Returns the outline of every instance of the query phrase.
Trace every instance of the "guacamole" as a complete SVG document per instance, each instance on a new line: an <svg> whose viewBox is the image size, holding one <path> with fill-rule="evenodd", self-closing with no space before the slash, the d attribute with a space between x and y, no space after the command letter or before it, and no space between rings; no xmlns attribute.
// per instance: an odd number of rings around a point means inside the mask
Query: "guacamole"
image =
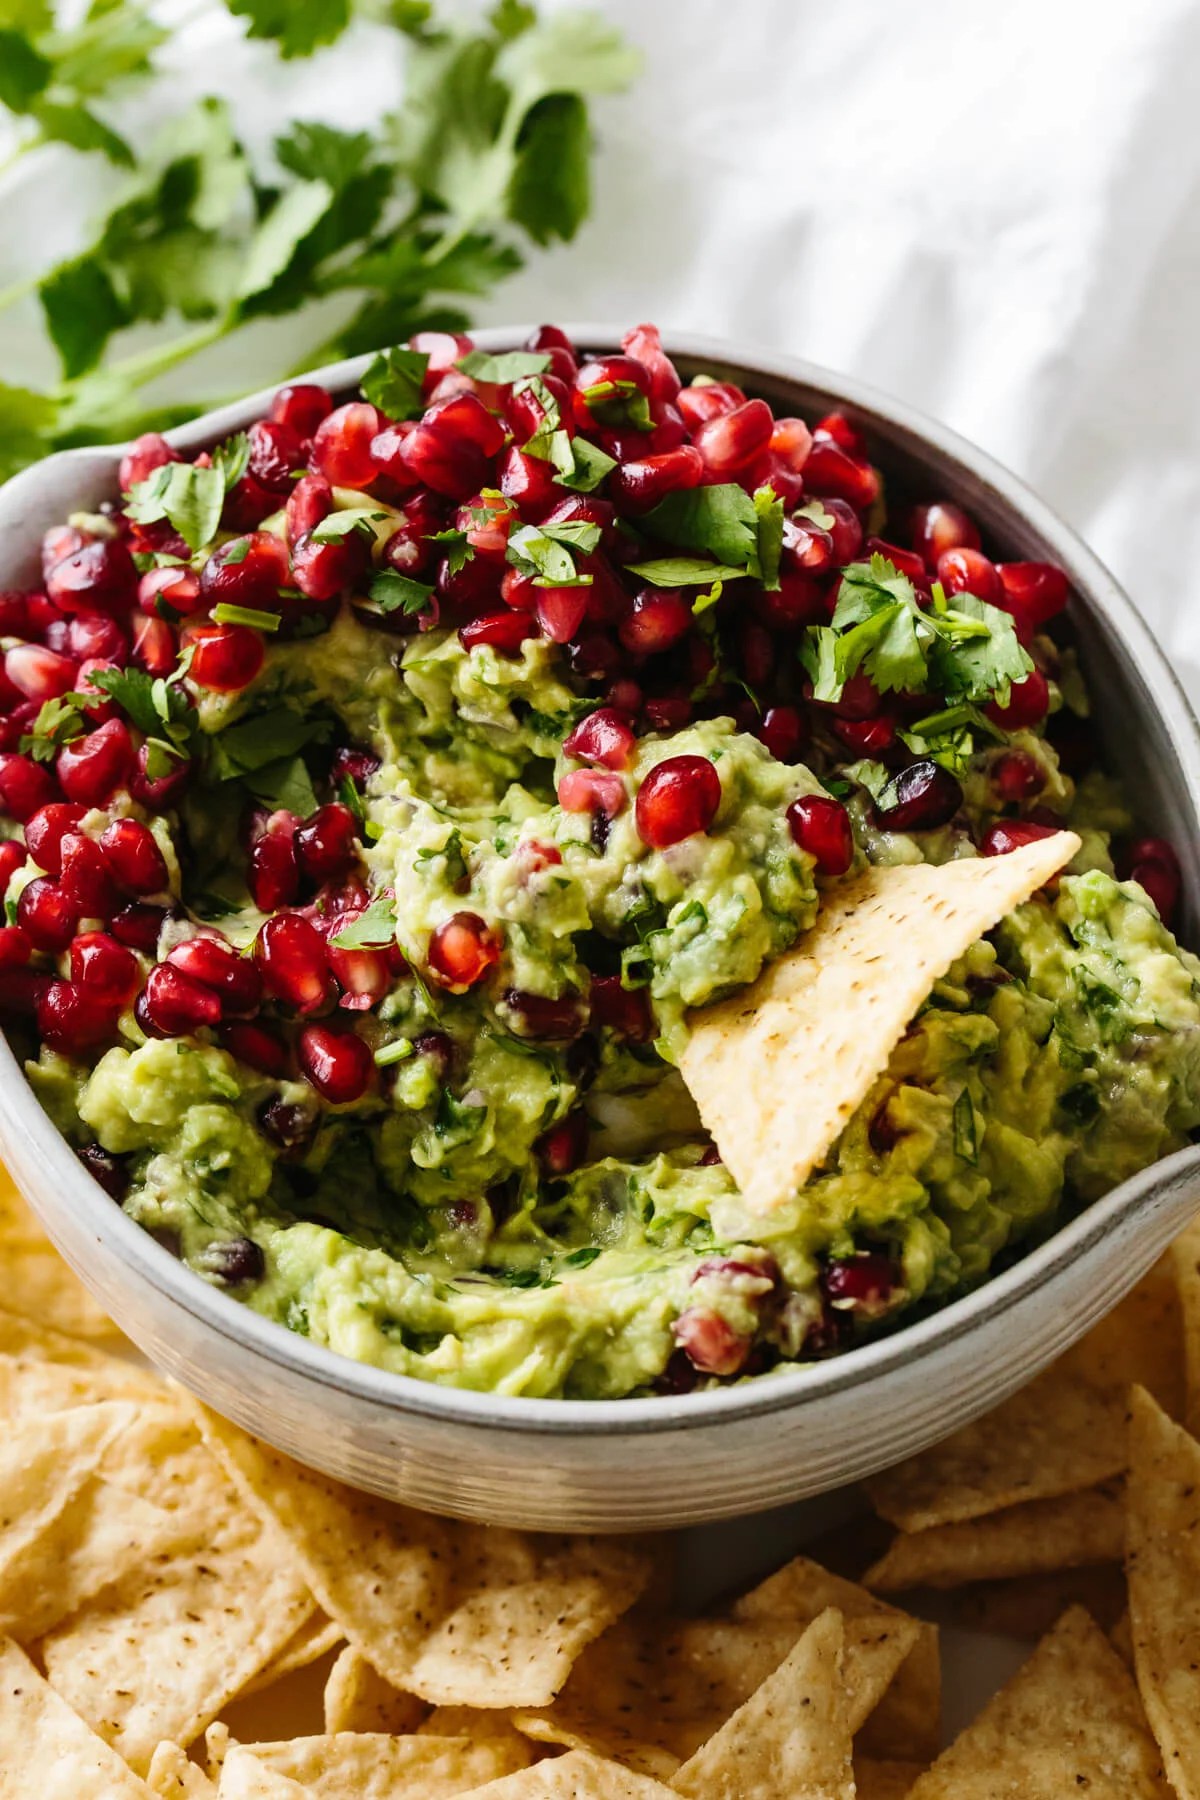
<svg viewBox="0 0 1200 1800"><path fill-rule="evenodd" d="M124 1209L203 1279L339 1353L430 1381L529 1396L624 1397L741 1378L842 1350L954 1296L1200 1127L1200 963L1170 935L1179 871L1165 841L1138 836L1121 792L1098 767L1057 569L988 560L966 515L945 503L887 518L879 478L847 420L787 421L739 466L728 443L761 417L731 383L681 384L646 326L626 356L587 360L550 338L506 360L447 339L385 354L348 404L284 389L268 420L206 461L179 463L158 439L136 446L119 505L68 526L48 555L47 598L69 622L107 621L112 646L26 713L1 765L8 917L0 993L11 1029L37 1034L26 1068L45 1108ZM827 889L868 864L999 854L1066 823L1084 843L1069 870L962 956L935 988L821 1166L776 1213L749 1212L677 1072L693 1010L744 988L811 929ZM129 593L68 609L62 563L117 563ZM291 460L272 488L265 447L283 439ZM5 653L10 683L22 672L23 637Z"/></svg>

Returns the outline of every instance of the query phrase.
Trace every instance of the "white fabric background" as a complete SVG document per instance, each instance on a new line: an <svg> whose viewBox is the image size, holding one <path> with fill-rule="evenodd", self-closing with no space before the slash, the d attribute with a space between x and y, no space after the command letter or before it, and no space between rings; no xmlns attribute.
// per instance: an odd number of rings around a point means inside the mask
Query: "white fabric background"
<svg viewBox="0 0 1200 1800"><path fill-rule="evenodd" d="M606 0L601 9L645 50L646 70L631 94L596 107L600 144L595 215L576 245L541 256L484 306L483 319L585 316L723 333L850 371L940 416L1023 474L1089 538L1152 620L1197 699L1200 692L1200 9L1193 0L1003 0L840 0ZM208 90L238 101L240 123L263 142L288 118L320 116L361 127L395 101L401 51L365 26L316 63L279 65L268 48L242 44L227 17L193 16L170 54L177 72L168 105ZM0 287L75 242L108 177L100 164L50 150L18 166L0 187ZM252 334L212 355L199 372L214 392L263 380L263 341ZM0 375L22 380L38 370L35 312L0 315Z"/></svg>

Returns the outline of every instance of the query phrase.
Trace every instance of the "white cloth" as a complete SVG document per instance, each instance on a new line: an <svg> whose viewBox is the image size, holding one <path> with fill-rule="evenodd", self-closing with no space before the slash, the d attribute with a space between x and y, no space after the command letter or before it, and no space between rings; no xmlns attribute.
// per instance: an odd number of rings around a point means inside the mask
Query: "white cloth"
<svg viewBox="0 0 1200 1800"><path fill-rule="evenodd" d="M1008 0L997 6L946 0L605 0L602 11L646 51L646 69L630 95L599 104L596 212L575 245L540 256L483 307L480 320L585 317L723 334L849 371L947 421L1025 476L1093 543L1150 619L1194 694L1200 700L1200 16L1195 0ZM187 27L170 55L178 73L170 104L207 90L257 98L249 122L259 143L290 118L320 116L360 127L393 102L397 52L365 26L319 62L278 66L268 48L239 44L231 21L210 15ZM52 151L13 172L0 199L0 287L77 230L71 211L96 202L97 171ZM214 389L261 381L262 339L251 334L207 358L203 372ZM34 319L0 315L0 375L29 369Z"/></svg>

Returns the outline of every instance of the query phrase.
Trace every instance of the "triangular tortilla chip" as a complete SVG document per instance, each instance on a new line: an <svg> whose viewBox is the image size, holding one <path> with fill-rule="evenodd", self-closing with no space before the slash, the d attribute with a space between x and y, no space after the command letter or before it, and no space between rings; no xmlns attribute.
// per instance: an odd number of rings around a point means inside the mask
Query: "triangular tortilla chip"
<svg viewBox="0 0 1200 1800"><path fill-rule="evenodd" d="M1064 866L1080 846L1076 835L1061 831L1001 857L971 858L940 865L879 866L824 894L816 923L794 948L739 994L693 1014L680 1069L704 1121L751 1211L766 1212L790 1199L825 1156L882 1071L909 1024L939 979L960 955Z"/></svg>
<svg viewBox="0 0 1200 1800"><path fill-rule="evenodd" d="M180 1746L170 1741L165 1741L156 1748L146 1778L147 1786L161 1800L216 1800L217 1790L215 1785L198 1765L192 1761Z"/></svg>
<svg viewBox="0 0 1200 1800"><path fill-rule="evenodd" d="M395 1687L384 1679L353 1645L347 1644L334 1663L327 1678L324 1691L324 1719L327 1732L391 1732L402 1734L415 1731L426 1714L427 1705L415 1696Z"/></svg>
<svg viewBox="0 0 1200 1800"><path fill-rule="evenodd" d="M0 1264L5 1270L5 1296L12 1310L71 1335L91 1339L118 1339L122 1334L55 1249L15 1185L9 1172L0 1164Z"/></svg>
<svg viewBox="0 0 1200 1800"><path fill-rule="evenodd" d="M940 1659L937 1626L915 1619L917 1638L880 1700L857 1732L859 1750L884 1759L930 1760L940 1745ZM833 1606L849 1621L869 1616L902 1619L908 1616L884 1604L877 1596L800 1555L732 1604L729 1617L739 1621L790 1620L802 1625L811 1623L826 1609Z"/></svg>
<svg viewBox="0 0 1200 1800"><path fill-rule="evenodd" d="M1143 1390L1133 1391L1132 1461L1128 1482L1128 1578L1131 1627L1138 1684L1173 1787L1186 1800L1200 1796L1200 1444L1166 1416Z"/></svg>
<svg viewBox="0 0 1200 1800"><path fill-rule="evenodd" d="M1157 1747L1148 1730L1133 1681L1102 1633L1081 1609L1073 1609L1038 1647L1033 1656L911 1790L909 1800L1059 1800L1086 1793L1088 1800L1166 1800Z"/></svg>
<svg viewBox="0 0 1200 1800"><path fill-rule="evenodd" d="M44 1679L16 1644L0 1638L0 1792L19 1800L149 1800L150 1791L113 1749L97 1736Z"/></svg>
<svg viewBox="0 0 1200 1800"><path fill-rule="evenodd" d="M287 1776L269 1768L253 1754L253 1749L238 1745L232 1747L222 1767L217 1790L218 1800L313 1800L310 1790Z"/></svg>
<svg viewBox="0 0 1200 1800"><path fill-rule="evenodd" d="M1127 1463L1128 1388L1133 1381L1148 1387L1169 1411L1182 1406L1179 1301L1174 1273L1164 1257L1104 1320L1025 1388L941 1442L869 1480L866 1489L877 1513L906 1531L914 1532L987 1514L1031 1500L1045 1499L1095 1486L1122 1472Z"/></svg>
<svg viewBox="0 0 1200 1800"><path fill-rule="evenodd" d="M810 1625L783 1663L673 1776L671 1786L691 1800L773 1800L784 1794L791 1800L854 1800L850 1729L842 1681L843 1624L841 1614L831 1608Z"/></svg>
<svg viewBox="0 0 1200 1800"><path fill-rule="evenodd" d="M953 1588L969 1582L1004 1579L1120 1560L1124 1552L1125 1519L1120 1483L1048 1500L1031 1501L993 1514L919 1532L898 1534L886 1554L864 1576L865 1585L881 1592L900 1592L919 1587Z"/></svg>
<svg viewBox="0 0 1200 1800"><path fill-rule="evenodd" d="M127 1402L107 1402L93 1406L82 1406L29 1421L0 1440L0 1605L6 1581L12 1574L18 1583L31 1555L38 1557L37 1545L54 1526L95 1473L110 1442L135 1419L134 1409Z"/></svg>
<svg viewBox="0 0 1200 1800"><path fill-rule="evenodd" d="M510 1744L485 1737L474 1743L467 1737L341 1732L251 1745L252 1754L266 1767L299 1783L319 1800L391 1800L402 1795L405 1800L446 1800L527 1766L533 1759L532 1744L516 1750Z"/></svg>
<svg viewBox="0 0 1200 1800"><path fill-rule="evenodd" d="M0 1413L10 1421L101 1400L130 1398L151 1403L167 1398L169 1391L159 1375L95 1348L92 1344L49 1329L13 1311L0 1308Z"/></svg>
<svg viewBox="0 0 1200 1800"><path fill-rule="evenodd" d="M647 1554L614 1538L539 1536L496 1528L488 1531L414 1511L352 1490L304 1467L204 1410L202 1429L247 1502L294 1557L318 1601L358 1650L388 1681L433 1703L497 1707L547 1704L564 1683L578 1654L638 1598L651 1573Z"/></svg>
<svg viewBox="0 0 1200 1800"><path fill-rule="evenodd" d="M616 1762L597 1757L583 1751L574 1751L560 1758L547 1760L461 1795L458 1800L678 1800L673 1790L648 1777L636 1773Z"/></svg>

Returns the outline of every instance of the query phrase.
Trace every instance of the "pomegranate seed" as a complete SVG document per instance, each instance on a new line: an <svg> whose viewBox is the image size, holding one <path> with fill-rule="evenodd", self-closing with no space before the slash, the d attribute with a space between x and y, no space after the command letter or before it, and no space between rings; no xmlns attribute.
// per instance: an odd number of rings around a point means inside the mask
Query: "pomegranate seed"
<svg viewBox="0 0 1200 1800"><path fill-rule="evenodd" d="M631 422L637 423L638 414L651 393L650 373L642 363L626 355L605 355L589 359L576 371L573 401L576 423L585 431L597 426L607 426L617 429Z"/></svg>
<svg viewBox="0 0 1200 1800"><path fill-rule="evenodd" d="M736 1332L723 1316L707 1308L689 1307L675 1320L672 1329L677 1342L693 1366L705 1374L728 1377L737 1374L745 1364L752 1348L752 1338Z"/></svg>
<svg viewBox="0 0 1200 1800"><path fill-rule="evenodd" d="M616 510L612 503L594 495L573 495L562 497L544 519L543 524L572 523L593 524L600 529L599 549L609 554L613 553L625 539L618 528Z"/></svg>
<svg viewBox="0 0 1200 1800"><path fill-rule="evenodd" d="M923 759L900 771L889 786L897 799L885 809L876 807L876 820L887 831L919 831L935 829L947 824L963 804L962 786L951 772L930 759Z"/></svg>
<svg viewBox="0 0 1200 1800"><path fill-rule="evenodd" d="M36 1010L38 1030L43 1041L50 1049L76 1057L83 1051L97 1048L115 1034L117 1013L113 1005L67 981L53 980L44 987L37 999Z"/></svg>
<svg viewBox="0 0 1200 1800"><path fill-rule="evenodd" d="M897 1271L887 1256L879 1252L866 1252L844 1259L831 1260L822 1272L821 1286L824 1297L831 1306L839 1310L855 1310L870 1315L888 1305L897 1286Z"/></svg>
<svg viewBox="0 0 1200 1800"><path fill-rule="evenodd" d="M797 473L801 472L812 445L812 433L804 420L796 417L775 418L769 447L772 454L788 469Z"/></svg>
<svg viewBox="0 0 1200 1800"><path fill-rule="evenodd" d="M221 1000L213 990L194 980L170 963L159 963L150 972L135 1007L135 1016L143 1031L150 1037L161 1038L180 1037L219 1023L221 1012Z"/></svg>
<svg viewBox="0 0 1200 1800"><path fill-rule="evenodd" d="M77 903L48 877L38 877L24 887L17 901L17 923L35 949L56 954L67 948L78 927L80 915Z"/></svg>
<svg viewBox="0 0 1200 1800"><path fill-rule="evenodd" d="M631 990L623 987L619 976L593 976L590 989L590 1022L594 1027L611 1030L621 1037L638 1042L646 1041L653 1035L653 1023L648 999L644 990Z"/></svg>
<svg viewBox="0 0 1200 1800"><path fill-rule="evenodd" d="M557 997L544 996L523 990L509 989L504 996L504 1008L512 1019L512 1027L520 1037L550 1041L571 1041L580 1035L587 1022L587 1007L580 994L567 994Z"/></svg>
<svg viewBox="0 0 1200 1800"><path fill-rule="evenodd" d="M255 941L253 955L267 990L276 998L302 1014L316 1011L327 1004L331 996L330 976L324 941L314 926L297 913L278 913L264 923Z"/></svg>
<svg viewBox="0 0 1200 1800"><path fill-rule="evenodd" d="M562 866L562 856L557 846L533 839L526 839L518 843L514 855L521 868L523 880L522 885L528 884L526 878L547 868Z"/></svg>
<svg viewBox="0 0 1200 1800"><path fill-rule="evenodd" d="M544 1175L549 1179L566 1177L581 1165L586 1155L589 1133L587 1115L579 1109L545 1132L533 1147Z"/></svg>
<svg viewBox="0 0 1200 1800"><path fill-rule="evenodd" d="M222 1017L252 1016L261 1001L262 980L252 960L238 954L227 942L214 936L199 935L173 947L167 958L167 964L178 969L190 979L212 990L220 997Z"/></svg>
<svg viewBox="0 0 1200 1800"><path fill-rule="evenodd" d="M635 327L622 337L622 348L625 353L643 365L649 374L651 398L660 402L674 402L680 390L681 384L680 378L673 364L662 349L660 334L656 326L644 323Z"/></svg>
<svg viewBox="0 0 1200 1800"><path fill-rule="evenodd" d="M60 885L83 916L107 919L117 908L119 898L102 851L96 841L78 832L64 834L59 847L61 866Z"/></svg>
<svg viewBox="0 0 1200 1800"><path fill-rule="evenodd" d="M534 634L534 627L527 613L507 610L503 612L484 614L459 628L458 636L464 648L469 651L477 645L490 645L504 655L513 656L520 654L523 642Z"/></svg>
<svg viewBox="0 0 1200 1800"><path fill-rule="evenodd" d="M146 479L157 469L169 463L182 460L178 452L173 449L161 434L150 432L138 437L122 457L119 466L118 479L121 492L127 495L135 484Z"/></svg>
<svg viewBox="0 0 1200 1800"><path fill-rule="evenodd" d="M504 404L505 415L516 442L521 446L543 428L547 415L547 409L534 385L530 384L510 389ZM557 404L562 428L574 436L575 428L569 382L573 383L575 370L573 365L568 383L550 373L539 378L540 384Z"/></svg>
<svg viewBox="0 0 1200 1800"><path fill-rule="evenodd" d="M1049 825L1029 819L1016 820L997 820L986 829L979 842L980 855L991 856L1007 854L1040 839L1053 835L1060 827Z"/></svg>
<svg viewBox="0 0 1200 1800"><path fill-rule="evenodd" d="M178 645L171 625L163 618L148 616L138 620L134 629L132 656L134 663L151 675L166 675L173 671L178 657Z"/></svg>
<svg viewBox="0 0 1200 1800"><path fill-rule="evenodd" d="M97 660L121 666L126 662L129 649L129 641L125 633L110 616L97 613L81 613L72 617L67 623L65 650L71 657L80 661Z"/></svg>
<svg viewBox="0 0 1200 1800"><path fill-rule="evenodd" d="M26 862L26 847L16 840L10 839L0 841L0 898L6 892L13 875Z"/></svg>
<svg viewBox="0 0 1200 1800"><path fill-rule="evenodd" d="M813 858L818 872L829 877L837 877L846 873L854 858L854 840L849 816L844 806L831 796L805 795L792 802L787 811L787 819L793 840L801 850Z"/></svg>
<svg viewBox="0 0 1200 1800"><path fill-rule="evenodd" d="M249 855L248 882L256 907L265 914L294 903L299 894L301 877L294 826L280 825L265 832L252 844Z"/></svg>
<svg viewBox="0 0 1200 1800"><path fill-rule="evenodd" d="M516 568L508 568L502 578L500 590L501 598L508 607L523 613L533 613L540 591L535 577L522 575Z"/></svg>
<svg viewBox="0 0 1200 1800"><path fill-rule="evenodd" d="M311 439L332 408L332 400L327 390L314 383L286 384L276 392L269 409L269 416L272 421L287 427L302 440Z"/></svg>
<svg viewBox="0 0 1200 1800"><path fill-rule="evenodd" d="M746 394L732 382L711 382L682 388L674 400L688 428L695 431L705 423L735 409L746 402Z"/></svg>
<svg viewBox="0 0 1200 1800"><path fill-rule="evenodd" d="M454 368L455 364L473 348L473 341L468 335L429 330L414 334L409 340L409 347L427 356L428 364L424 379L426 394L436 387L441 378Z"/></svg>
<svg viewBox="0 0 1200 1800"><path fill-rule="evenodd" d="M342 746L335 751L332 763L330 778L335 785L348 779L363 788L378 771L380 764L379 759L369 752L356 749L349 746Z"/></svg>
<svg viewBox="0 0 1200 1800"><path fill-rule="evenodd" d="M892 718L882 715L868 720L853 720L834 718L830 724L835 735L852 757L877 759L883 756L894 747L896 740L896 725Z"/></svg>
<svg viewBox="0 0 1200 1800"><path fill-rule="evenodd" d="M41 569L44 580L58 563L93 541L92 535L67 524L61 524L50 528L42 536L40 554Z"/></svg>
<svg viewBox="0 0 1200 1800"><path fill-rule="evenodd" d="M222 544L206 561L200 576L201 595L208 605L224 603L261 610L277 610L279 606L279 589L289 583L288 559L284 544L271 533L253 532Z"/></svg>
<svg viewBox="0 0 1200 1800"><path fill-rule="evenodd" d="M582 624L588 605L588 589L580 587L546 587L536 589L535 605L537 621L542 632L552 643L567 643L576 633Z"/></svg>
<svg viewBox="0 0 1200 1800"><path fill-rule="evenodd" d="M365 540L356 531L336 541L321 542L306 533L297 540L292 553L292 583L308 599L318 603L331 601L354 583L366 569L370 552Z"/></svg>
<svg viewBox="0 0 1200 1800"><path fill-rule="evenodd" d="M866 455L866 441L862 434L841 411L833 411L821 417L814 429L814 437L819 441L836 444L848 454L861 458Z"/></svg>
<svg viewBox="0 0 1200 1800"><path fill-rule="evenodd" d="M1164 925L1170 926L1179 900L1181 883L1179 874L1159 859L1133 861L1128 878L1139 883L1153 903Z"/></svg>
<svg viewBox="0 0 1200 1800"><path fill-rule="evenodd" d="M374 406L357 400L337 408L324 418L313 435L309 466L334 486L363 489L369 486L378 473L371 450L371 442L387 422Z"/></svg>
<svg viewBox="0 0 1200 1800"><path fill-rule="evenodd" d="M276 1079L282 1079L287 1075L288 1057L286 1048L280 1040L258 1023L236 1021L223 1025L220 1034L221 1045L238 1060L259 1071Z"/></svg>
<svg viewBox="0 0 1200 1800"><path fill-rule="evenodd" d="M706 469L701 452L689 444L666 453L619 465L611 474L608 485L615 501L627 512L638 514L648 511L670 492L694 488L700 484Z"/></svg>
<svg viewBox="0 0 1200 1800"><path fill-rule="evenodd" d="M8 650L4 657L4 673L8 681L25 697L40 703L59 697L73 689L78 669L76 660L47 648L31 644L20 644Z"/></svg>
<svg viewBox="0 0 1200 1800"><path fill-rule="evenodd" d="M352 911L342 911L333 915L328 922L326 945L327 959L342 992L338 1003L341 1008L354 1011L367 1010L384 998L391 985L391 971L388 954L376 948L347 949L338 946L334 941L341 930L353 922L359 913Z"/></svg>
<svg viewBox="0 0 1200 1800"><path fill-rule="evenodd" d="M646 588L637 594L630 611L618 626L618 635L623 646L631 652L639 654L658 654L670 648L681 640L691 629L693 622L691 609L681 595L675 590Z"/></svg>
<svg viewBox="0 0 1200 1800"><path fill-rule="evenodd" d="M992 784L999 799L1005 804L1017 804L1040 790L1044 781L1042 768L1033 756L1021 751L1009 751L997 758L992 764L989 771Z"/></svg>
<svg viewBox="0 0 1200 1800"><path fill-rule="evenodd" d="M448 606L472 615L482 611L496 610L502 576L500 565L489 559L475 558L457 570L452 570L448 558L440 561L435 577L435 585L438 596Z"/></svg>
<svg viewBox="0 0 1200 1800"><path fill-rule="evenodd" d="M427 957L430 972L439 985L453 992L464 992L478 983L500 959L500 942L481 917L471 912L461 911L453 915L436 928L430 940Z"/></svg>
<svg viewBox="0 0 1200 1800"><path fill-rule="evenodd" d="M150 829L143 823L130 819L119 819L111 822L100 835L99 844L109 869L119 886L131 895L140 896L163 891L168 887L169 876L166 862Z"/></svg>
<svg viewBox="0 0 1200 1800"><path fill-rule="evenodd" d="M332 1104L349 1104L361 1098L371 1084L374 1071L373 1057L367 1044L351 1032L338 1031L322 1024L310 1023L302 1028L297 1041L297 1056L303 1074L322 1097Z"/></svg>
<svg viewBox="0 0 1200 1800"><path fill-rule="evenodd" d="M982 600L995 605L1002 604L1003 588L996 566L975 547L957 547L946 551L939 557L936 565L937 577L947 595L963 592L967 592Z"/></svg>
<svg viewBox="0 0 1200 1800"><path fill-rule="evenodd" d="M1012 684L1008 703L1003 707L992 701L983 708L987 717L1006 731L1012 732L1033 727L1045 718L1049 705L1049 687L1044 675L1036 669L1020 681Z"/></svg>
<svg viewBox="0 0 1200 1800"><path fill-rule="evenodd" d="M303 465L305 454L305 445L300 435L289 425L273 419L258 420L250 426L247 434L249 446L248 473L263 488L276 496L290 493L295 477L294 472Z"/></svg>
<svg viewBox="0 0 1200 1800"><path fill-rule="evenodd" d="M803 518L785 518L783 531L782 554L783 565L788 571L810 576L823 573L831 568L835 562L833 537L830 532Z"/></svg>
<svg viewBox="0 0 1200 1800"><path fill-rule="evenodd" d="M615 818L624 808L627 796L624 784L617 775L586 769L580 769L565 773L558 784L557 795L560 806L567 812L601 814L608 819Z"/></svg>
<svg viewBox="0 0 1200 1800"><path fill-rule="evenodd" d="M278 508L280 496L263 486L247 472L230 488L225 498L220 521L223 529L237 533L251 532Z"/></svg>
<svg viewBox="0 0 1200 1800"><path fill-rule="evenodd" d="M1178 880L1182 878L1178 856L1169 841L1159 836L1147 836L1134 841L1128 848L1127 860L1130 864L1143 863L1159 863Z"/></svg>
<svg viewBox="0 0 1200 1800"><path fill-rule="evenodd" d="M864 538L863 526L852 505L846 500L833 496L826 496L821 502L824 513L834 522L825 527L830 533L833 544L833 560L836 566L842 567L856 559L860 554Z"/></svg>
<svg viewBox="0 0 1200 1800"><path fill-rule="evenodd" d="M863 720L878 714L882 701L879 693L868 676L860 671L845 682L841 697L837 702L827 703L810 700L810 704L820 711L827 712L840 719Z"/></svg>
<svg viewBox="0 0 1200 1800"><path fill-rule="evenodd" d="M681 729L690 722L693 711L691 700L683 695L647 697L644 704L645 729L662 732L670 732Z"/></svg>
<svg viewBox="0 0 1200 1800"><path fill-rule="evenodd" d="M339 879L346 874L356 861L358 853L358 825L352 810L340 803L330 803L319 808L295 833L295 848L302 874L315 884Z"/></svg>
<svg viewBox="0 0 1200 1800"><path fill-rule="evenodd" d="M773 590L760 589L753 594L752 601L756 614L765 624L777 630L794 631L807 624L828 622L832 610L826 587L812 576L797 574L786 570L781 573L779 589Z"/></svg>
<svg viewBox="0 0 1200 1800"><path fill-rule="evenodd" d="M879 495L879 478L877 472L864 460L848 454L834 442L816 439L802 470L807 489L820 496L830 496L842 499L858 510L865 510L873 504Z"/></svg>
<svg viewBox="0 0 1200 1800"><path fill-rule="evenodd" d="M602 708L580 720L564 742L563 748L566 754L577 759L612 770L621 770L628 767L632 759L636 741L634 733L627 720L610 708Z"/></svg>
<svg viewBox="0 0 1200 1800"><path fill-rule="evenodd" d="M264 645L260 634L246 626L214 624L195 627L189 631L187 642L193 653L188 676L197 686L218 692L237 692L248 686L260 672L264 658Z"/></svg>
<svg viewBox="0 0 1200 1800"><path fill-rule="evenodd" d="M0 926L0 969L6 969L25 966L31 960L33 945L21 927L14 925Z"/></svg>
<svg viewBox="0 0 1200 1800"><path fill-rule="evenodd" d="M106 612L122 611L132 605L136 591L137 573L128 548L116 538L104 538L87 543L55 564L46 578L46 593L49 600L63 612L93 611Z"/></svg>
<svg viewBox="0 0 1200 1800"><path fill-rule="evenodd" d="M288 545L293 548L334 510L333 494L329 483L320 475L306 474L294 486L288 496L285 511L285 528Z"/></svg>
<svg viewBox="0 0 1200 1800"><path fill-rule="evenodd" d="M730 475L743 468L768 447L774 428L773 414L765 401L754 399L701 425L694 435L694 445L710 474L721 476Z"/></svg>
<svg viewBox="0 0 1200 1800"><path fill-rule="evenodd" d="M767 709L756 729L755 734L775 759L783 763L796 763L807 738L807 730L803 717L797 708L789 705L780 705Z"/></svg>
<svg viewBox="0 0 1200 1800"><path fill-rule="evenodd" d="M459 393L429 409L405 440L405 459L415 478L424 486L461 502L489 483L490 461L498 454L505 440L504 428L473 393Z"/></svg>
<svg viewBox="0 0 1200 1800"><path fill-rule="evenodd" d="M132 951L105 932L90 932L74 937L70 949L71 981L96 1001L119 1010L131 1001L139 986L140 972L138 962Z"/></svg>
<svg viewBox="0 0 1200 1800"><path fill-rule="evenodd" d="M513 445L500 458L498 466L498 484L500 491L525 518L535 521L541 519L553 504L559 491L554 465L544 459L528 455Z"/></svg>
<svg viewBox="0 0 1200 1800"><path fill-rule="evenodd" d="M88 807L104 807L129 776L134 756L133 742L127 726L119 719L114 719L87 734L64 745L56 759L56 771L59 783L69 800Z"/></svg>
<svg viewBox="0 0 1200 1800"><path fill-rule="evenodd" d="M19 753L0 754L0 805L7 814L21 823L28 821L33 814L56 799L58 791L55 781L46 767Z"/></svg>
<svg viewBox="0 0 1200 1800"><path fill-rule="evenodd" d="M128 778L129 791L134 799L148 810L155 813L167 812L176 802L189 783L193 773L193 762L182 758L172 761L166 774L155 777L149 776L147 769L151 751L148 744L142 743L136 754L134 767Z"/></svg>
<svg viewBox="0 0 1200 1800"><path fill-rule="evenodd" d="M132 901L115 912L109 921L109 932L119 942L148 956L155 956L161 930L167 915L166 909Z"/></svg>
<svg viewBox="0 0 1200 1800"><path fill-rule="evenodd" d="M1069 593L1067 579L1063 571L1054 565L1031 561L997 565L997 570L1003 592L997 603L1011 613L1023 640L1039 630L1066 607Z"/></svg>
<svg viewBox="0 0 1200 1800"><path fill-rule="evenodd" d="M653 767L642 782L635 805L635 822L641 840L653 849L665 849L692 835L707 831L715 818L722 799L720 778L715 767L707 758L694 755L669 757Z"/></svg>
<svg viewBox="0 0 1200 1800"><path fill-rule="evenodd" d="M410 488L415 485L415 477L406 460L405 449L407 440L414 427L412 421L386 425L371 441L370 448L371 459L378 473L400 488Z"/></svg>
<svg viewBox="0 0 1200 1800"><path fill-rule="evenodd" d="M878 554L886 559L899 572L907 577L920 592L927 592L929 585L929 575L924 561L920 555L877 537L868 537L865 547L865 554L869 556Z"/></svg>
<svg viewBox="0 0 1200 1800"><path fill-rule="evenodd" d="M974 523L963 509L949 502L935 502L914 508L912 527L913 548L921 557L929 572L935 571L943 555L963 547L978 552L981 536Z"/></svg>

